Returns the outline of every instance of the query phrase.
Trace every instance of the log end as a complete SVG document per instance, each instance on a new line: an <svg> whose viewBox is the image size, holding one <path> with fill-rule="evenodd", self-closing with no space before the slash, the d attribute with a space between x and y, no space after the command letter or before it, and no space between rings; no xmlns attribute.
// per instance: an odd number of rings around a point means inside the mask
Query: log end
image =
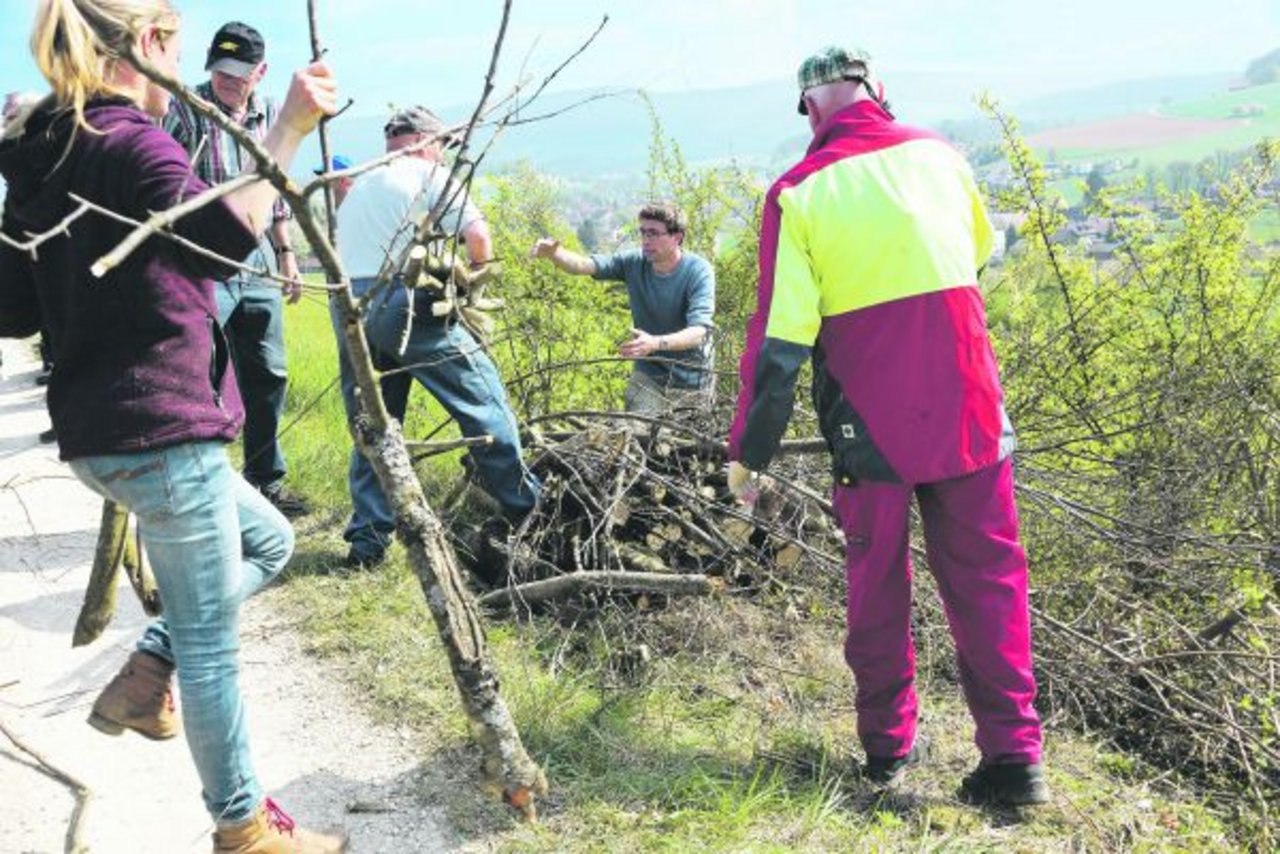
<svg viewBox="0 0 1280 854"><path fill-rule="evenodd" d="M100 617L82 618L78 620L73 633L72 647L76 648L90 644L99 638L110 623L109 615L105 620Z"/></svg>
<svg viewBox="0 0 1280 854"><path fill-rule="evenodd" d="M546 795L548 789L546 777L542 770L538 769L536 778L532 785L521 785L511 788L503 788L502 797L503 802L515 809L523 822L537 823L537 816L536 797Z"/></svg>

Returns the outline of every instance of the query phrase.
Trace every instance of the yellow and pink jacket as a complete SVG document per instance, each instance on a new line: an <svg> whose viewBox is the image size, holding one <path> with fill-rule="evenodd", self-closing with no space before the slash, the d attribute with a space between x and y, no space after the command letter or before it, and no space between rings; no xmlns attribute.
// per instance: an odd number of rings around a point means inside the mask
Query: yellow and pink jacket
<svg viewBox="0 0 1280 854"><path fill-rule="evenodd" d="M819 127L805 158L776 182L766 196L759 253L758 310L749 325L740 369L741 390L730 436L730 457L759 472L774 457L793 410L795 382L804 363L813 358L813 402L832 453L836 482L848 486L860 481L924 483L962 476L998 462L1013 450L1013 432L1006 415L976 273L992 251L993 234L971 171L961 154L937 134L899 124L874 101L861 101L841 110Z"/></svg>

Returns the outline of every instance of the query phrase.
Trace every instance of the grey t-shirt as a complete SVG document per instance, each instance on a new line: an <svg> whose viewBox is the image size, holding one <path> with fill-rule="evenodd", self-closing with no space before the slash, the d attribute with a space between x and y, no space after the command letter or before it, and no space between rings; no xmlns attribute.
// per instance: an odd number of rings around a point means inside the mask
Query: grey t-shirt
<svg viewBox="0 0 1280 854"><path fill-rule="evenodd" d="M596 280L626 282L633 325L653 335L668 335L698 324L713 330L715 278L711 263L697 254L685 251L675 269L665 275L658 274L638 249L591 257L596 267ZM702 346L694 350L659 352L654 359L637 360L637 368L660 383L675 388L699 388L711 382L711 334Z"/></svg>

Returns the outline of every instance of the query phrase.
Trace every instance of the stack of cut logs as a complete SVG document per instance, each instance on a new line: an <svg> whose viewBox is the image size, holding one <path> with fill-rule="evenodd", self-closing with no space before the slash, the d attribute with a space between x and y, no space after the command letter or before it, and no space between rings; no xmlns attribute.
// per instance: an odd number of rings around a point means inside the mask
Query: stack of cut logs
<svg viewBox="0 0 1280 854"><path fill-rule="evenodd" d="M426 246L417 243L409 252L408 280L416 287L432 293L436 297L431 306L434 317L445 317L456 313L468 327L482 339L486 339L493 333L494 321L489 312L501 310L504 306L504 300L488 297L485 293L487 286L500 276L501 266L493 262L472 270L465 261L453 253L433 255Z"/></svg>
<svg viewBox="0 0 1280 854"><path fill-rule="evenodd" d="M727 587L754 589L799 571L806 561L826 568L839 567L842 548L825 499L790 480L781 480L765 491L754 510L735 501L727 492L725 444L696 428L672 420L617 413L564 413L540 419L526 434L531 470L544 484L538 510L506 545L489 539L471 554L481 575L506 582L480 599L485 604L533 603L601 589L647 596L709 593Z"/></svg>

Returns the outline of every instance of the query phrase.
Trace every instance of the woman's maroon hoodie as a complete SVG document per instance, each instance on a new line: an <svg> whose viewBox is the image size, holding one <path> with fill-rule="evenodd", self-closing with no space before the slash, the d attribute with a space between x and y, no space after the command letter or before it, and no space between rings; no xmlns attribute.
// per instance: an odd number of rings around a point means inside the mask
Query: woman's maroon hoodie
<svg viewBox="0 0 1280 854"><path fill-rule="evenodd" d="M127 235L132 227L92 211L74 220L59 234L28 254L0 241L0 337L26 337L43 326L51 340L55 365L47 399L63 459L157 448L189 441L233 439L243 423L243 411L228 362L226 344L216 320L213 278L227 275L227 268L164 237L152 236L123 263L99 279L92 276L89 268ZM115 99L90 102L85 117L97 133L76 127L70 113L43 106L28 120L21 136L0 142L0 171L8 185L0 228L18 242L52 230L78 207L72 194L139 221L207 189L193 173L185 151L130 101ZM172 231L224 257L243 260L256 245L255 237L222 200L180 219Z"/></svg>

